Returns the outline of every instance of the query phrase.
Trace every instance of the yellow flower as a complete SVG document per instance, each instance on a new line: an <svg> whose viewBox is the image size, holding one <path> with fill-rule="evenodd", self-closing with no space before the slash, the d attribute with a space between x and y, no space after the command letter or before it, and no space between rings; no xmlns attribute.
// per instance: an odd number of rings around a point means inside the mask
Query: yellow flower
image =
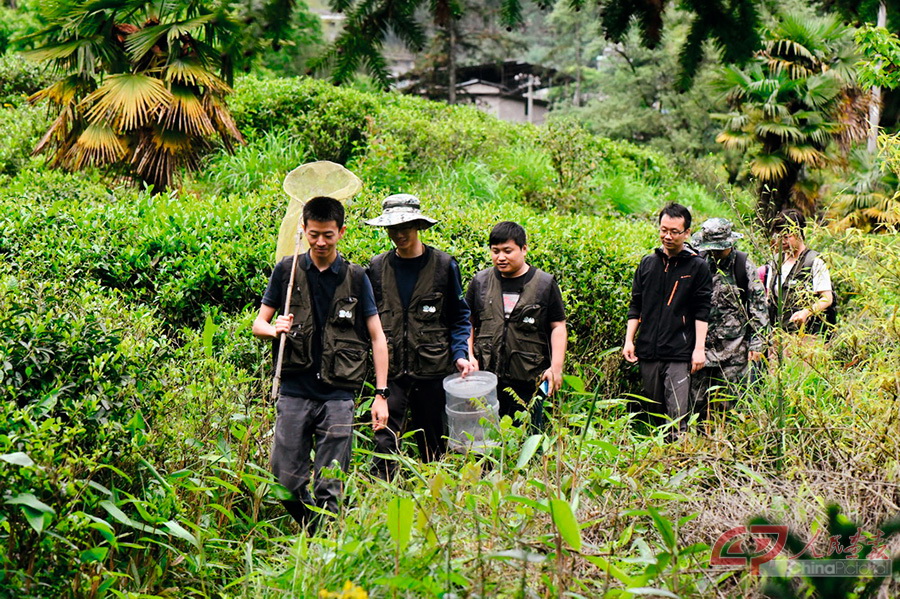
<svg viewBox="0 0 900 599"><path fill-rule="evenodd" d="M320 589L318 595L320 599L368 599L368 593L362 588L357 586L348 580L344 584L341 592L331 592L326 589Z"/></svg>

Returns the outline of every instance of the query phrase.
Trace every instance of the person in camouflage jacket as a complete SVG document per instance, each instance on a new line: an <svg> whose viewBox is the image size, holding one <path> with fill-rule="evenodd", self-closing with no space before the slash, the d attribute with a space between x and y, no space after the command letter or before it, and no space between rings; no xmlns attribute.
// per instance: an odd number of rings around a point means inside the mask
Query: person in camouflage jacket
<svg viewBox="0 0 900 599"><path fill-rule="evenodd" d="M747 254L736 249L735 242L744 236L732 230L732 222L722 218L713 218L705 221L692 241L694 246L708 261L713 277L713 289L712 304L708 320L709 328L706 340L706 365L692 376L691 393L693 409L704 418L712 404L728 409L734 406L734 400L711 397L710 389L718 387L723 389L725 398L735 398L748 380L750 362L762 359L765 352L769 320L765 289L757 274L757 268Z"/></svg>

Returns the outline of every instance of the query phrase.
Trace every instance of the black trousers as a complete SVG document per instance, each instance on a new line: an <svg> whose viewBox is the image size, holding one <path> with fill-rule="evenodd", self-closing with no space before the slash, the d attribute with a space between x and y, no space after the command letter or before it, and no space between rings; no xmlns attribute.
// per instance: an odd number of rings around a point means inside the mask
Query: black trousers
<svg viewBox="0 0 900 599"><path fill-rule="evenodd" d="M687 420L689 413L691 382L691 362L641 361L640 366L644 396L649 400L644 409L650 414L664 414L671 420L680 419L677 426L679 431L687 431ZM650 423L658 425L663 423L658 417L651 417Z"/></svg>
<svg viewBox="0 0 900 599"><path fill-rule="evenodd" d="M414 436L422 462L439 460L445 454L446 418L445 412L446 400L442 384L443 378L420 380L416 380L409 377L400 377L389 382L390 395L387 401L389 410L388 428L379 430L374 433L376 452L383 454L393 454L399 451L399 439L410 428L415 431ZM396 461L375 456L372 467L372 474L390 480L396 469Z"/></svg>
<svg viewBox="0 0 900 599"><path fill-rule="evenodd" d="M500 418L507 415L513 418L516 412L527 411L527 408L517 401L510 390L510 388L527 407L534 397L534 402L531 408L531 421L530 430L535 433L543 431L543 396L539 395L536 384L531 381L519 381L507 379L498 379L498 391L499 413Z"/></svg>

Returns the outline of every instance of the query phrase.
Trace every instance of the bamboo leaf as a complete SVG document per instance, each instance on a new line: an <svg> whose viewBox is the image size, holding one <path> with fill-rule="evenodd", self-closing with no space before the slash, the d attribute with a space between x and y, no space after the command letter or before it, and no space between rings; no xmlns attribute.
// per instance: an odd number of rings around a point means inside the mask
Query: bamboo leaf
<svg viewBox="0 0 900 599"><path fill-rule="evenodd" d="M653 521L663 540L663 543L670 552L674 553L677 546L677 538L671 523L667 518L662 515L654 507L649 507L648 511Z"/></svg>
<svg viewBox="0 0 900 599"><path fill-rule="evenodd" d="M21 493L13 497L6 499L4 503L11 505L19 505L26 506L31 509L43 513L55 514L55 512L53 508L36 498L35 494L29 493Z"/></svg>
<svg viewBox="0 0 900 599"><path fill-rule="evenodd" d="M583 380L579 377L572 375L563 375L563 380L565 384L575 391L581 393L585 392L585 385Z"/></svg>
<svg viewBox="0 0 900 599"><path fill-rule="evenodd" d="M543 437L541 434L536 434L528 437L524 443L515 467L517 469L522 469L531 459L535 454Z"/></svg>
<svg viewBox="0 0 900 599"><path fill-rule="evenodd" d="M576 551L580 551L582 547L582 540L578 523L571 506L568 502L562 499L550 499L550 506L552 519L561 537L570 547Z"/></svg>
<svg viewBox="0 0 900 599"><path fill-rule="evenodd" d="M164 523L162 526L164 530L168 531L171 535L186 541L199 548L199 543L196 537L191 533L185 529L175 520L171 520Z"/></svg>
<svg viewBox="0 0 900 599"><path fill-rule="evenodd" d="M26 454L22 452L15 452L13 453L0 455L0 460L4 461L8 463L20 466L29 467L34 465L33 460Z"/></svg>
<svg viewBox="0 0 900 599"><path fill-rule="evenodd" d="M397 497L388 502L387 511L387 523L389 532L397 547L398 553L402 553L409 542L411 535L415 506L412 499Z"/></svg>
<svg viewBox="0 0 900 599"><path fill-rule="evenodd" d="M636 588L629 588L625 589L626 592L637 595L645 595L670 598L671 599L680 599L679 596L669 591L665 590L647 587L638 587Z"/></svg>

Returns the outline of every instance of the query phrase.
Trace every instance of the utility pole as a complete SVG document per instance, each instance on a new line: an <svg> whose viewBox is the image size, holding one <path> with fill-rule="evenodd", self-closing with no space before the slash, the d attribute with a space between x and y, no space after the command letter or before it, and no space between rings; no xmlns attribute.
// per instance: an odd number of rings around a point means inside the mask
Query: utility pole
<svg viewBox="0 0 900 599"><path fill-rule="evenodd" d="M456 103L456 95L457 79L455 53L456 41L455 20L451 16L448 26L449 31L448 40L448 103L452 105Z"/></svg>
<svg viewBox="0 0 900 599"><path fill-rule="evenodd" d="M534 79L534 75L528 73L527 78L527 123L533 123L533 97Z"/></svg>
<svg viewBox="0 0 900 599"><path fill-rule="evenodd" d="M869 153L874 154L877 150L877 140L880 122L882 98L881 86L873 86L871 92L871 99L869 107L869 132L867 144L867 149ZM877 19L877 27L886 28L886 3L882 0L879 4Z"/></svg>

